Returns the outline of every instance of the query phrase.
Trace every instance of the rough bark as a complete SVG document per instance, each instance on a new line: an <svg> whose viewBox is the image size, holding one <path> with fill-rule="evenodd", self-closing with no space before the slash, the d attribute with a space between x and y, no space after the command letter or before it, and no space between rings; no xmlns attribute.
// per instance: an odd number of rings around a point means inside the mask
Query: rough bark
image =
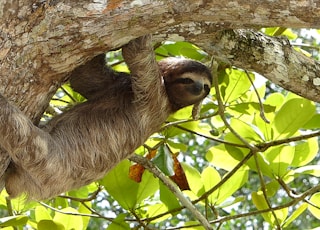
<svg viewBox="0 0 320 230"><path fill-rule="evenodd" d="M219 0L210 1L202 0L164 0L160 1L144 0L93 0L66 1L58 0L20 0L14 1L0 0L0 93L5 95L30 117L34 122L38 122L51 97L59 86L67 79L68 73L76 67L100 53L120 47L132 39L148 33L155 33L155 39L159 41L166 39L175 40L187 40L195 43L202 47L210 54L224 58L234 65L259 72L286 89L291 90L305 97L319 101L319 64L298 54L285 42L276 38L269 38L259 33L240 30L224 32L219 31L229 29L243 29L274 26L289 27L320 28L320 2L314 0L252 1L237 0L224 2ZM3 153L3 159L0 163L8 160Z"/></svg>

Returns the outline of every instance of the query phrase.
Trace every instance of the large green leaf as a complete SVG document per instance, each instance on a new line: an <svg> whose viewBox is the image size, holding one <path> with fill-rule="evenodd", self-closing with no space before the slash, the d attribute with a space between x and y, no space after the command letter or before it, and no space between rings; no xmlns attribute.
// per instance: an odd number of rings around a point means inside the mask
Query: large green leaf
<svg viewBox="0 0 320 230"><path fill-rule="evenodd" d="M320 219L320 208L319 210L320 204L320 192L313 194L310 199L311 200L309 200L311 204L308 204L308 209L312 214L314 216L318 219Z"/></svg>
<svg viewBox="0 0 320 230"><path fill-rule="evenodd" d="M55 223L59 223L63 225L65 229L83 230L83 220L81 216L75 215L67 215L62 213L56 212L54 217L53 219ZM66 207L68 208L61 209L62 212L79 214L79 212L75 209L71 207Z"/></svg>
<svg viewBox="0 0 320 230"><path fill-rule="evenodd" d="M267 209L269 208L262 191L257 191L259 192L254 192L250 195L252 195L252 200L255 206L256 206L258 210L262 210ZM284 222L288 215L288 208L282 208L284 209L276 210L274 212L277 219L277 220L280 224ZM275 219L272 213L270 212L266 212L268 213L262 213L263 218L272 226L275 226Z"/></svg>
<svg viewBox="0 0 320 230"><path fill-rule="evenodd" d="M248 170L246 166L242 166L242 167L238 169L238 171L229 178L219 189L219 195L216 204L221 204L233 194L241 188L248 180Z"/></svg>
<svg viewBox="0 0 320 230"><path fill-rule="evenodd" d="M130 163L127 159L121 162L113 169L101 180L101 184L105 187L109 194L125 209L130 210L134 209L137 204L149 196L154 194L154 193L158 188L158 182L149 172L145 171L142 178L142 182L138 183L134 181L129 178L129 171Z"/></svg>
<svg viewBox="0 0 320 230"><path fill-rule="evenodd" d="M212 167L206 167L203 171L201 175L201 177L204 187L205 191L207 191L214 187L221 179L221 178L217 170L216 170ZM208 200L210 203L211 204L215 204L218 198L219 194L219 190L216 190L215 192L210 195L209 194Z"/></svg>
<svg viewBox="0 0 320 230"><path fill-rule="evenodd" d="M280 109L277 113L275 117L273 122L273 126L277 135L275 135L275 139L290 137L306 124L313 116L315 113L315 104L310 101L306 99L302 98L294 98L287 101Z"/></svg>
<svg viewBox="0 0 320 230"><path fill-rule="evenodd" d="M228 171L232 170L239 162L240 161L236 159L230 155L226 149L224 144L219 144L221 145L217 145L210 148L206 155L206 159L213 165L219 168L221 168ZM242 154L243 153L239 154L242 155Z"/></svg>
<svg viewBox="0 0 320 230"><path fill-rule="evenodd" d="M316 156L318 152L319 148L318 141L318 139L319 138L315 137L297 143L297 144L295 147L295 152L293 161L292 161L291 165L297 167L305 165L312 161Z"/></svg>
<svg viewBox="0 0 320 230"><path fill-rule="evenodd" d="M202 194L204 190L204 186L201 179L201 176L198 170L190 165L187 164L183 162L181 162L181 165L184 171L189 185L192 192L194 192L194 194Z"/></svg>
<svg viewBox="0 0 320 230"><path fill-rule="evenodd" d="M273 174L277 176L278 177L283 177L287 172L288 168L293 160L295 151L295 147L293 146L287 145L283 145L281 146L273 147L268 149L265 153L266 158L269 163L270 163L270 167L272 170Z"/></svg>
<svg viewBox="0 0 320 230"><path fill-rule="evenodd" d="M35 208L35 220L38 222L42 220L52 220L52 218L48 210L48 209L43 206L40 206L40 205Z"/></svg>
<svg viewBox="0 0 320 230"><path fill-rule="evenodd" d="M18 215L16 216L12 216L0 218L0 227L19 226L24 225L27 223L28 219L28 217L23 215Z"/></svg>
<svg viewBox="0 0 320 230"><path fill-rule="evenodd" d="M169 210L172 209L179 207L180 205L179 201L178 201L176 196L169 190L167 186L166 186L161 182L159 182L160 190L160 199L166 206Z"/></svg>
<svg viewBox="0 0 320 230"><path fill-rule="evenodd" d="M58 222L56 222L52 220L42 220L38 222L37 227L38 230L67 230L64 226L64 225Z"/></svg>
<svg viewBox="0 0 320 230"><path fill-rule="evenodd" d="M242 71L234 69L229 70L227 70L228 75L227 73L226 77L228 77L228 81L227 86L224 91L224 98L223 96L224 101L230 103L238 99L247 91L248 91L251 86L251 82L250 82L246 73ZM253 81L254 76L251 76L251 77Z"/></svg>

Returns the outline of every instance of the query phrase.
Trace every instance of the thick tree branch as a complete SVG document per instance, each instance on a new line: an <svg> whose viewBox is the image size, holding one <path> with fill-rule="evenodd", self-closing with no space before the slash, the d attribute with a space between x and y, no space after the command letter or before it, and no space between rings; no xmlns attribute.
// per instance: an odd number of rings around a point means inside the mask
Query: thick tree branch
<svg viewBox="0 0 320 230"><path fill-rule="evenodd" d="M229 30L218 33L213 39L208 38L206 45L206 50L218 57L225 60L238 67L257 72L264 76L274 83L292 92L314 101L320 102L320 63L296 51L285 38L279 37L271 37L267 36L262 33L249 30Z"/></svg>

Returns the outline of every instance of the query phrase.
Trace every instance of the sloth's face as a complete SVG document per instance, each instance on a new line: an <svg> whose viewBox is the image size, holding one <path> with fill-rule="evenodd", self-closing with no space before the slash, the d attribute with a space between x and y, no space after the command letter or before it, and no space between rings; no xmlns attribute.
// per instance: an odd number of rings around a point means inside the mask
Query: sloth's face
<svg viewBox="0 0 320 230"><path fill-rule="evenodd" d="M200 102L202 99L208 95L212 84L212 77L210 72L208 68L204 65L196 61L180 58L167 58L159 61L159 66L163 74L163 76L167 94L171 104L177 109Z"/></svg>
<svg viewBox="0 0 320 230"><path fill-rule="evenodd" d="M209 94L211 86L211 82L205 74L199 73L184 73L179 76L174 80L169 83L165 81L167 94L171 102L176 105L180 108L190 105L195 104L199 102Z"/></svg>

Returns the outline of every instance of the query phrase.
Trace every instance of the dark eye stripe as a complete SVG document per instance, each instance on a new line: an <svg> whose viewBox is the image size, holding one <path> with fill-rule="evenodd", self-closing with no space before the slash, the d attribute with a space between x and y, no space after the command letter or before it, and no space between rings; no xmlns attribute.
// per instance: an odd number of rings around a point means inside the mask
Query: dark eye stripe
<svg viewBox="0 0 320 230"><path fill-rule="evenodd" d="M178 78L180 79L176 79L173 83L175 84L179 83L186 84L193 84L194 82L192 79L188 78Z"/></svg>

